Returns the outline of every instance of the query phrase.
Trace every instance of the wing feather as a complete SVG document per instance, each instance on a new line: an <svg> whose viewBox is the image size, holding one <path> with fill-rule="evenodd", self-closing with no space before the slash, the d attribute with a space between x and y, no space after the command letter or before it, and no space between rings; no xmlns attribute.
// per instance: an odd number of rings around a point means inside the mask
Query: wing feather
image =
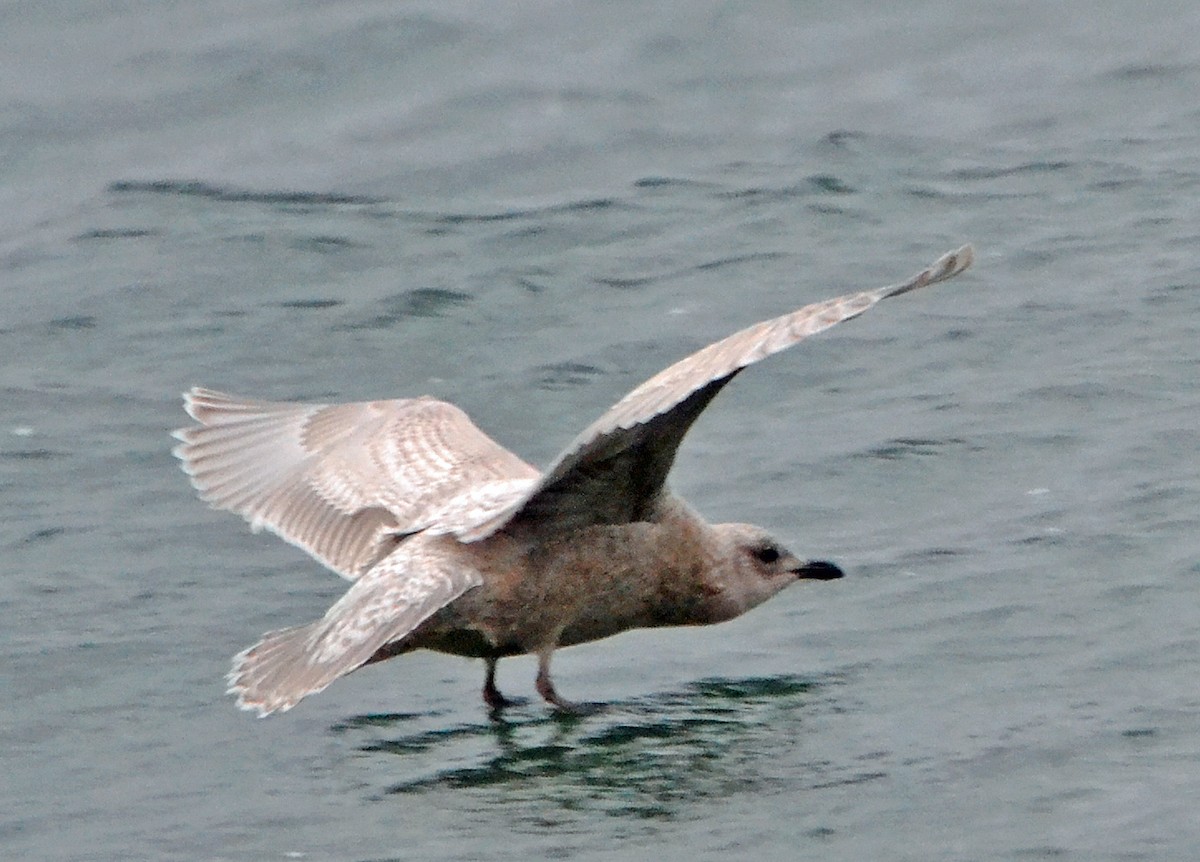
<svg viewBox="0 0 1200 862"><path fill-rule="evenodd" d="M303 549L345 578L356 579L391 551L400 536L427 529L442 533L458 531L523 496L539 473L479 430L458 407L430 398L320 405L248 400L197 387L184 395L185 409L200 425L174 432L181 444L173 450L202 498L216 508L242 514L255 530L266 528Z"/></svg>
<svg viewBox="0 0 1200 862"><path fill-rule="evenodd" d="M773 319L757 323L707 347L666 368L627 394L571 443L523 498L462 535L465 540L482 539L517 517L551 527L639 519L653 512L678 447L690 426L720 389L744 368L839 323L857 317L882 300L949 279L965 270L973 262L973 249L968 245L945 255L905 282L815 303Z"/></svg>
<svg viewBox="0 0 1200 862"><path fill-rule="evenodd" d="M257 712L260 717L289 709L303 698L324 689L335 680L361 667L383 646L403 638L440 609L483 581L478 572L461 560L449 548L427 541L406 543L357 580L321 619L309 624L270 632L254 645L235 656L228 678L230 694L236 695L239 707Z"/></svg>

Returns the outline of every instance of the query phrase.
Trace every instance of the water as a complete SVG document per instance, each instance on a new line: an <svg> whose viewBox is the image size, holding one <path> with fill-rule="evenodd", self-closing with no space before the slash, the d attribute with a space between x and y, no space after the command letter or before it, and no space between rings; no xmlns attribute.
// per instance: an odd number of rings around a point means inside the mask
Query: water
<svg viewBox="0 0 1200 862"><path fill-rule="evenodd" d="M873 4L277 3L11 3L0 9L0 262L5 307L0 315L0 686L0 847L9 859L703 859L738 856L859 859L1194 859L1200 851L1196 659L1200 646L1200 251L1200 53L1196 4ZM802 552L843 564L848 579L791 590L744 618L712 629L631 633L556 657L559 690L611 706L582 720L555 718L535 702L492 724L478 701L479 664L423 653L357 673L285 716L256 722L221 695L228 658L266 630L319 616L343 585L293 549L197 502L168 453L182 388L198 383L262 397L336 399L432 394L460 403L491 435L538 464L641 378L738 326L846 290L892 282L967 239L980 251L975 269L955 282L904 298L747 372L707 412L682 449L674 484L711 518L761 522ZM504 691L532 695L532 661L501 663Z"/></svg>

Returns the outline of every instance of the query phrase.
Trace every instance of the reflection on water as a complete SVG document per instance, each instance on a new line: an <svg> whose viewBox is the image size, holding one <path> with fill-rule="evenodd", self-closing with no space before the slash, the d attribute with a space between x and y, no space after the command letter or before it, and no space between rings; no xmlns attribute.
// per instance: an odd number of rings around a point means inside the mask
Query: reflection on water
<svg viewBox="0 0 1200 862"><path fill-rule="evenodd" d="M708 679L689 684L685 689L610 704L595 713L579 717L552 712L535 703L490 721L430 729L413 729L431 717L412 713L359 716L334 726L335 733L360 739L357 749L390 777L390 782L375 791L372 798L453 790L473 795L477 804L511 803L515 797L537 797L539 816L588 811L641 819L675 819L699 799L719 799L743 791L761 792L784 788L784 777L773 772L771 753L781 745L802 744L807 718L837 711L836 693L840 678L777 676L740 679ZM883 774L834 775L828 762L811 763L812 786L867 780ZM794 774L786 779L786 788L795 790ZM394 760L381 761L379 754L398 755ZM407 776L395 782L398 769Z"/></svg>

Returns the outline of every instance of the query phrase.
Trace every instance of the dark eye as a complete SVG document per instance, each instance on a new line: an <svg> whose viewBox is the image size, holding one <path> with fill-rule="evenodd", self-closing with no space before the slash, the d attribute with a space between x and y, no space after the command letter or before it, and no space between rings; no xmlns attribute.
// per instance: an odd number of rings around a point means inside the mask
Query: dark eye
<svg viewBox="0 0 1200 862"><path fill-rule="evenodd" d="M757 560L765 564L771 564L778 560L780 556L779 550L775 547L768 546L756 549L753 553Z"/></svg>

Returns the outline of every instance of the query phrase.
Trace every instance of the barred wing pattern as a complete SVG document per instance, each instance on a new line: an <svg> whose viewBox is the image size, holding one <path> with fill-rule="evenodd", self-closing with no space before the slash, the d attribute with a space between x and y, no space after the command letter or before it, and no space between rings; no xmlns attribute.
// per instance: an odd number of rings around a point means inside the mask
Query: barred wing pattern
<svg viewBox="0 0 1200 862"><path fill-rule="evenodd" d="M407 542L355 582L319 621L267 633L258 642L235 657L228 679L228 693L236 695L239 707L257 712L259 717L289 709L304 697L324 689L335 680L361 667L383 646L403 638L442 607L483 582L480 576L452 552L432 541Z"/></svg>
<svg viewBox="0 0 1200 862"><path fill-rule="evenodd" d="M785 315L750 326L675 363L631 391L574 440L525 496L460 536L468 541L484 538L515 518L550 528L632 520L652 515L677 449L690 426L715 395L740 370L839 323L861 315L881 300L953 278L973 263L973 250L969 244L945 255L905 282L815 303Z"/></svg>
<svg viewBox="0 0 1200 862"><path fill-rule="evenodd" d="M480 431L460 408L429 397L332 405L318 405L248 400L197 387L184 395L186 410L200 425L174 432L181 443L173 450L202 498L216 508L242 514L255 530L265 528L303 549L342 576L354 581L392 551L401 537L415 532L450 533L463 531L524 496L540 473Z"/></svg>

